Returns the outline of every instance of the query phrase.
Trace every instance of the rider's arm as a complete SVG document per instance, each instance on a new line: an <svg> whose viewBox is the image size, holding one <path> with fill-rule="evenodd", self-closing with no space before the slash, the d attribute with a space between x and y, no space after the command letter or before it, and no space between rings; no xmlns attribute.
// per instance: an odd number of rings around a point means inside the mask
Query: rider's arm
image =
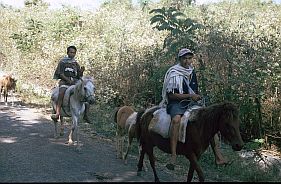
<svg viewBox="0 0 281 184"><path fill-rule="evenodd" d="M83 72L84 74L85 67L83 66L79 67L81 66L77 63L77 73L78 77L77 75L78 79L83 77Z"/></svg>
<svg viewBox="0 0 281 184"><path fill-rule="evenodd" d="M62 73L60 75L59 73L60 79L64 80L67 84L71 84L75 83L72 81Z"/></svg>

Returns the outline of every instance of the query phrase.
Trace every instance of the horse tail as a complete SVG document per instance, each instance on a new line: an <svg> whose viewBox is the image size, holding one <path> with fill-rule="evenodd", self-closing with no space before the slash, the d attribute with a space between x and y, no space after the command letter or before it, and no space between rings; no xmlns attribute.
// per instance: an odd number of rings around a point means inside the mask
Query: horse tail
<svg viewBox="0 0 281 184"><path fill-rule="evenodd" d="M115 110L114 117L114 122L117 123L117 114L120 108L121 107L117 107Z"/></svg>
<svg viewBox="0 0 281 184"><path fill-rule="evenodd" d="M136 126L136 135L138 142L140 142L141 145L143 141L143 136L148 134L148 127L150 122L153 117L153 113L161 107L155 106L145 111L141 114L137 114L140 116L138 117L137 115Z"/></svg>
<svg viewBox="0 0 281 184"><path fill-rule="evenodd" d="M145 113L145 110L141 110L137 112L136 121L136 138L138 142L140 141L141 133L141 118L144 113Z"/></svg>

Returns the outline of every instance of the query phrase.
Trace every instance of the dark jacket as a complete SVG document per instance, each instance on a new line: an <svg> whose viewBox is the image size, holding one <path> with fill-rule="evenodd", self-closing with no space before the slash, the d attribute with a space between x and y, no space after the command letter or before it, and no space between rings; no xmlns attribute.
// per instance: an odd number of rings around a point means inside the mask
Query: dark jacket
<svg viewBox="0 0 281 184"><path fill-rule="evenodd" d="M60 79L59 83L60 87L62 85L69 85L67 81L63 80L60 76L62 74L64 74L69 80L77 82L75 81L78 81L83 75L83 74L78 63L75 59L70 59L72 58L65 57L59 62L54 74L53 78L56 79Z"/></svg>

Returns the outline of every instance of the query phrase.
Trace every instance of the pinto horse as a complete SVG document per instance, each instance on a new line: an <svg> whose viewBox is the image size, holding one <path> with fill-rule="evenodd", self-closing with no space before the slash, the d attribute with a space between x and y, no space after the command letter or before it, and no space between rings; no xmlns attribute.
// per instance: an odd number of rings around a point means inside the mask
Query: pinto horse
<svg viewBox="0 0 281 184"><path fill-rule="evenodd" d="M185 143L178 142L177 149L177 155L184 155L189 160L190 164L188 172L187 181L192 181L194 171L196 171L200 181L204 181L204 175L201 167L198 162L201 156L209 146L214 137L214 135L220 131L221 135L225 138L226 141L232 145L232 149L236 151L240 151L244 144L240 134L239 126L240 122L239 113L237 106L230 102L222 102L224 103L214 104L207 107L203 107L192 111L190 115L189 121L186 127L186 134ZM157 107L153 108L150 108L143 114L141 118L137 119L136 125L137 129L137 137L140 141L141 149L141 153L138 165L138 173L142 170L143 160L145 153L148 154L150 163L153 170L155 181L159 181L155 167L155 161L153 155L153 148L156 146L163 151L171 154L169 138L164 138L158 134L149 130L148 127L153 117L153 113L161 107Z"/></svg>
<svg viewBox="0 0 281 184"><path fill-rule="evenodd" d="M93 78L87 77L80 79L76 84L69 87L68 88L65 93L61 109L60 120L61 126L61 130L60 135L63 135L64 128L63 127L64 119L62 118L67 117L71 117L72 119L72 124L70 133L68 137L68 142L66 142L70 145L73 144L73 133L76 129L77 147L77 149L80 150L79 137L79 123L85 112L85 103L93 104L95 101L95 86L92 79ZM58 97L59 91L59 87L57 87L52 90L51 100L52 104L53 112L54 114L56 111L56 105ZM55 125L55 138L59 137L58 136L57 127L57 121L53 120Z"/></svg>
<svg viewBox="0 0 281 184"><path fill-rule="evenodd" d="M140 116L145 112L143 111L136 112L131 106L123 106L119 108L118 108L115 113L114 120L115 121L117 125L116 132L116 142L117 158L121 158L123 159L125 164L127 164L127 156L131 146L133 139L136 138L136 130L135 128L137 116L138 117ZM128 142L125 154L124 154L123 150L125 137L127 134L128 138Z"/></svg>
<svg viewBox="0 0 281 184"><path fill-rule="evenodd" d="M15 79L10 75L5 75L1 77L0 78L0 101L1 99L1 94L3 90L4 92L3 91L4 101L7 105L8 93L10 91L11 91L11 95L13 99L14 98L13 94L13 92L14 92L16 88L16 84L17 80ZM12 100L12 106L14 102L14 99Z"/></svg>

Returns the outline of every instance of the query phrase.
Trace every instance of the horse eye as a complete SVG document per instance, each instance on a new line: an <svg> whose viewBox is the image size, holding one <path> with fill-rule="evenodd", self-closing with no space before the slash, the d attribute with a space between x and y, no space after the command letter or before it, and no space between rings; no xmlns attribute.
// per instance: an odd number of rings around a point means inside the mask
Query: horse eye
<svg viewBox="0 0 281 184"><path fill-rule="evenodd" d="M85 86L84 88L85 92L87 89Z"/></svg>
<svg viewBox="0 0 281 184"><path fill-rule="evenodd" d="M226 130L228 134L233 134L234 132L233 127L228 124L226 124Z"/></svg>

